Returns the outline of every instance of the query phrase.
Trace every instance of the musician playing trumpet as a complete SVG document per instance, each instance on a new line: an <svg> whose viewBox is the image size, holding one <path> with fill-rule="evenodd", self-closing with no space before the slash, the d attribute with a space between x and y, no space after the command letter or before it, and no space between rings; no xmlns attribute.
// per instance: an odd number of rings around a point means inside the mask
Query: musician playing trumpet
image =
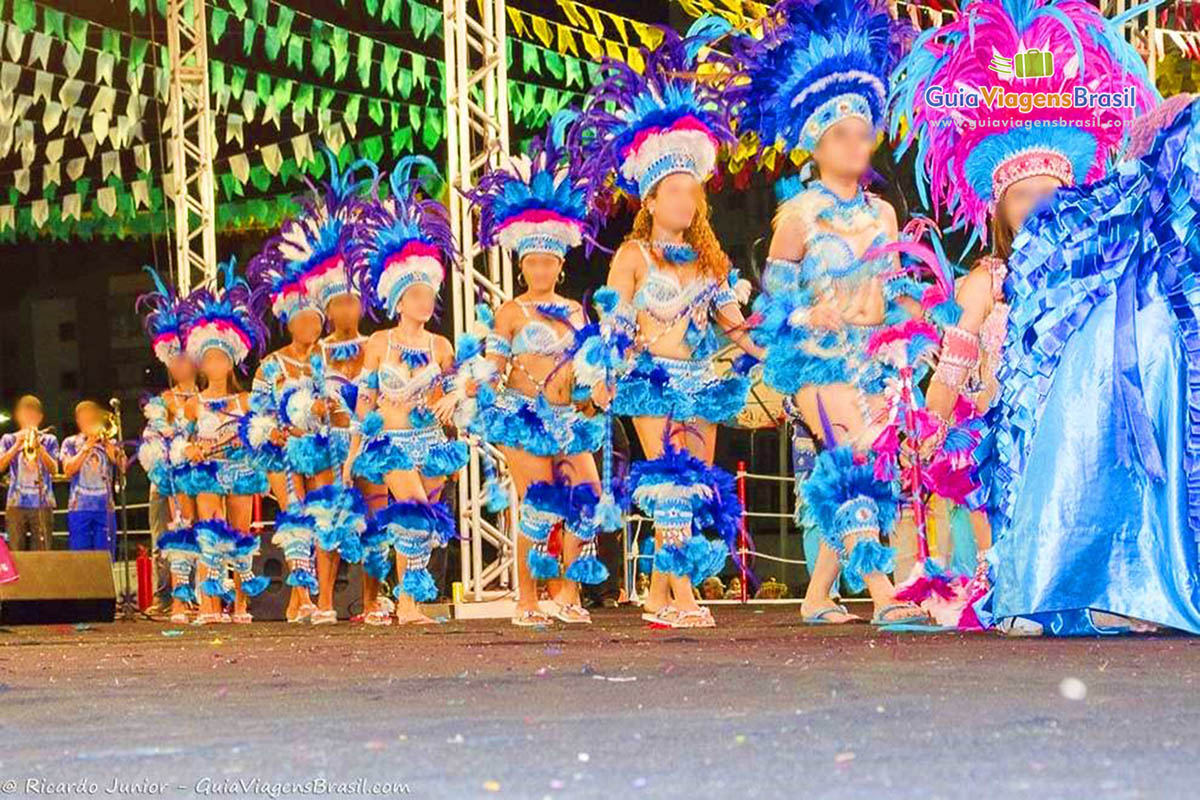
<svg viewBox="0 0 1200 800"><path fill-rule="evenodd" d="M39 430L45 416L41 401L33 395L25 395L18 400L13 414L18 430L0 437L0 472L9 471L9 481L5 517L8 546L13 550L50 550L55 502L52 487L52 478L58 467L58 440L47 430Z"/></svg>
<svg viewBox="0 0 1200 800"><path fill-rule="evenodd" d="M118 427L113 416L95 401L85 400L75 406L75 419L79 432L63 441L61 451L63 470L70 484L67 519L68 527L68 545L70 550L106 550L111 554L115 554L115 512L113 499L114 471L125 473L127 458L116 435Z"/></svg>

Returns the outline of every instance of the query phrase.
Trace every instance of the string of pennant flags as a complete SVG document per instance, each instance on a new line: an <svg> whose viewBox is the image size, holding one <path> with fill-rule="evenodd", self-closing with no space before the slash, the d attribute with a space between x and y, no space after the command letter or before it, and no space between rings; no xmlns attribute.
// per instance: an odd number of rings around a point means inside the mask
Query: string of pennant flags
<svg viewBox="0 0 1200 800"><path fill-rule="evenodd" d="M333 0L303 9L284 0L209 0L208 34L225 58L209 58L216 138L225 149L245 147L251 125L291 134L251 151L222 154L217 181L229 224L279 218L290 206L289 195L277 193L324 168L316 153L322 142L342 153L354 151L375 159L441 148L446 122L439 102L445 81L442 59L380 39L387 31L356 31L315 15L352 4L372 19L420 44L443 37L441 9L424 0ZM0 238L26 235L137 235L148 230L144 217L160 214L173 169L168 157L147 145L148 131L169 132L170 116L157 111L169 101L166 47L51 7L42 0L0 0L0 159L16 155L0 203ZM577 0L556 0L558 20L527 11L508 5L509 108L515 124L536 131L556 111L580 100L583 92L599 79L599 60L613 57L641 70L641 47L655 48L663 36L657 27ZM1160 28L1154 32L1157 58L1179 64L1158 74L1163 91L1195 90L1198 77L1186 60L1200 57L1200 32ZM669 0L691 17L716 14L749 31L769 11L769 5L748 0ZM756 142L740 142L730 153L731 170L752 162L771 170L789 153L760 152ZM921 27L944 22L954 10L897 1L896 9ZM132 13L166 15L166 0L126 0ZM227 56L234 50L267 64L254 67Z"/></svg>
<svg viewBox="0 0 1200 800"><path fill-rule="evenodd" d="M0 51L6 45L12 59L24 56L36 66L18 64L7 70L6 84L15 82L14 69L34 71L36 90L27 94L14 91L15 101L0 100L0 158L15 143L22 155L22 168L13 172L6 205L0 213L0 235L9 235L25 221L39 229L53 218L50 189L66 181L82 181L84 165L98 157L101 171L85 177L106 181L136 170L138 177L129 187L112 186L91 209L105 214L119 207L136 211L149 206L145 183L155 165L169 175L172 165L151 164L148 147L95 152L103 137L82 131L85 154L62 163L63 141L42 142L26 113L42 102L43 136L57 127L61 105L71 108L64 134L76 134L87 109L74 110L86 86L97 93L100 114L114 96L125 98L136 108L134 138L144 138L141 121L150 97L139 94L148 69L159 102L167 100L166 70L147 61L166 60L165 48L123 33L103 29L97 38L94 22L60 26L52 9L30 1L31 15L15 15L7 27L0 21ZM214 109L225 142L243 146L247 121L280 127L284 108L297 128L303 128L310 113L318 120L317 134L303 133L283 142L291 145L293 157L284 158L279 145L270 145L250 154L234 154L227 159L231 169L217 176L218 185L226 199L243 197L248 183L261 192L270 188L276 176L286 184L322 163L313 155L320 140L336 148L348 138L355 138L363 114L377 126L389 126L388 135L368 137L363 150L377 160L387 151L394 156L417 149L434 150L440 145L445 125L442 109L390 98L374 97L267 74L247 67L211 60ZM581 97L581 91L516 80L509 83L510 104L515 120L539 128L550 115ZM596 67L530 43L520 43L520 65L531 74L550 77L582 90L595 76ZM441 60L434 60L436 76L421 68L429 62L418 60L410 81L402 74L399 84L427 88L443 81ZM116 88L107 62L127 54L137 56L137 63L127 62L129 89ZM34 200L17 212L17 200L31 191L36 169L40 169L45 203ZM64 219L78 220L80 206L73 196L58 209ZM38 68L50 65L52 45L69 75L55 74ZM82 80L80 69L89 57L95 59L95 81ZM47 161L36 168L30 165L36 145L41 146ZM55 79L63 82L60 100L51 99ZM76 32L71 40L58 37L60 27ZM509 64L516 62L514 43L510 42ZM169 116L159 123L169 131ZM99 40L101 49L87 44ZM35 30L40 15L43 27ZM123 138L113 144L127 145Z"/></svg>

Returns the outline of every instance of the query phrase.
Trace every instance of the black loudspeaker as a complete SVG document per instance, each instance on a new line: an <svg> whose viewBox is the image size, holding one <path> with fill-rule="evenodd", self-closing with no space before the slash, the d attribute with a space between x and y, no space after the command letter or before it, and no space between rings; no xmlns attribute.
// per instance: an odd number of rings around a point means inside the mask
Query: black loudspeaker
<svg viewBox="0 0 1200 800"><path fill-rule="evenodd" d="M20 577L17 581L0 586L0 624L8 625L77 623L82 622L112 622L115 616L116 596L111 559L107 551L56 552L52 551L16 551L11 554Z"/></svg>
<svg viewBox="0 0 1200 800"><path fill-rule="evenodd" d="M262 537L260 553L255 559L254 568L255 574L268 577L271 583L264 592L249 600L249 610L255 619L261 621L285 621L291 589L284 581L286 574L286 566L282 550L271 542L268 537ZM362 612L362 591L361 566L349 564L343 560L339 566L338 577L335 583L334 604L340 620L345 620Z"/></svg>

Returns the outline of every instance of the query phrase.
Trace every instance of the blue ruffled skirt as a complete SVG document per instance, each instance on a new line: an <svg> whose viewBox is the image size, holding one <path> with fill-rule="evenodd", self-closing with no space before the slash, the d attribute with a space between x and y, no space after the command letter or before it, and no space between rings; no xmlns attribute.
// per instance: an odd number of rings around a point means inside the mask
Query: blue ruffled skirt
<svg viewBox="0 0 1200 800"><path fill-rule="evenodd" d="M718 377L708 359L674 359L654 356L644 350L637 358L631 371L618 380L612 406L614 414L635 417L668 417L678 422L701 420L718 424L730 423L745 406L750 384L748 376L732 373L725 377Z"/></svg>
<svg viewBox="0 0 1200 800"><path fill-rule="evenodd" d="M751 339L766 350L763 365L763 380L766 385L787 396L792 396L805 387L838 384L855 384L868 394L877 394L884 389L885 369L875 361L861 361L873 329L851 326L839 331L826 331L793 321L793 313L812 307L812 291L801 282L800 265L785 261L770 261L763 275L763 292L754 301L753 310L760 320L751 331Z"/></svg>
<svg viewBox="0 0 1200 800"><path fill-rule="evenodd" d="M331 469L334 463L333 456L328 437L320 433L309 433L299 437L289 437L285 449L287 471L307 477L311 477Z"/></svg>
<svg viewBox="0 0 1200 800"><path fill-rule="evenodd" d="M551 404L542 396L533 398L511 389L506 389L498 394L493 404L482 407L471 430L490 444L520 449L537 456L569 455L595 451L602 446L604 420L603 416L588 417L569 404Z"/></svg>
<svg viewBox="0 0 1200 800"><path fill-rule="evenodd" d="M383 431L369 442L355 461L352 470L354 476L375 484L383 484L386 474L393 471L417 470L426 478L442 477L454 474L465 466L469 457L467 445L459 440L449 440L441 426L435 425L429 427L391 430Z"/></svg>
<svg viewBox="0 0 1200 800"><path fill-rule="evenodd" d="M244 455L228 459L199 462L178 468L175 481L175 490L192 497L202 494L213 494L223 496L265 494L268 490L267 474L253 464L248 456Z"/></svg>

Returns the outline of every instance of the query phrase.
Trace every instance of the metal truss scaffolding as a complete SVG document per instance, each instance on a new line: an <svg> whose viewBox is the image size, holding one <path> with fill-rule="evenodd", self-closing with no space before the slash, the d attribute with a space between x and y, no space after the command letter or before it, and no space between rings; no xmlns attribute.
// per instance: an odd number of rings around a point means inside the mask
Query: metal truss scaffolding
<svg viewBox="0 0 1200 800"><path fill-rule="evenodd" d="M176 286L179 292L185 294L195 286L211 281L215 277L217 262L215 230L215 193L212 157L214 142L209 96L209 75L207 55L206 4L203 0L167 0L167 29L170 66L169 122L170 126L169 151L171 170L166 181L167 194L171 197L175 214L174 231Z"/></svg>
<svg viewBox="0 0 1200 800"><path fill-rule="evenodd" d="M498 166L509 151L506 48L507 44L505 0L443 0L448 154L446 170L450 186L448 208L463 261L451 280L454 335L473 331L477 325L476 304L495 305L513 296L513 273L507 256L498 249L483 249L477 240L474 215L463 195L489 167ZM479 442L458 485L458 510L463 538L461 566L461 591L455 593L456 615L507 615L505 604L491 604L486 601L511 600L516 586L516 547L513 520L515 497L508 512L495 519L482 508L483 488L480 448L485 448L496 461L512 497L511 485L498 450Z"/></svg>

